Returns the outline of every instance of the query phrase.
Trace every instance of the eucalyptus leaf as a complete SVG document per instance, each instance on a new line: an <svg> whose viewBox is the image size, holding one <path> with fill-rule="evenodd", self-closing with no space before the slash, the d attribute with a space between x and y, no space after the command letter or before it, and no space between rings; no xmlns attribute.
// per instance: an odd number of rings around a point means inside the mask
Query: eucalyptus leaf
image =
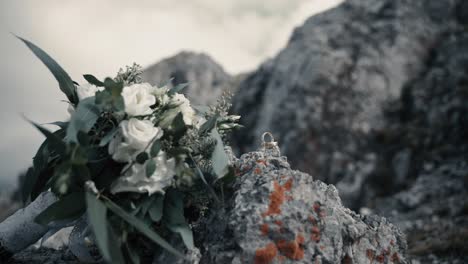
<svg viewBox="0 0 468 264"><path fill-rule="evenodd" d="M183 119L183 115L180 111L174 118L170 127L170 132L175 140L177 140L181 138L185 133L187 129L187 127Z"/></svg>
<svg viewBox="0 0 468 264"><path fill-rule="evenodd" d="M159 222L161 219L163 214L164 198L162 195L158 195L155 199L151 205L148 210L148 212L152 221L155 222Z"/></svg>
<svg viewBox="0 0 468 264"><path fill-rule="evenodd" d="M156 169L156 163L153 159L149 159L151 160L147 161L145 169L146 169L146 175L147 177L151 177L155 171Z"/></svg>
<svg viewBox="0 0 468 264"><path fill-rule="evenodd" d="M177 233L181 236L182 240L187 248L189 249L193 249L195 248L194 244L193 233L189 225L185 223L183 224L174 225L170 224L166 226L172 231L172 232Z"/></svg>
<svg viewBox="0 0 468 264"><path fill-rule="evenodd" d="M110 241L107 239L109 238L107 224L107 208L104 203L99 200L94 194L87 192L86 195L87 210L88 214L88 219L96 239L96 243L100 250L103 257L107 262L112 263L112 257L109 246Z"/></svg>
<svg viewBox="0 0 468 264"><path fill-rule="evenodd" d="M31 42L18 36L15 36L19 39L24 42L29 49L41 60L54 76L57 81L58 81L60 89L67 97L70 102L75 105L78 103L78 98L76 92L76 88L71 78L59 64L44 51L40 48Z"/></svg>
<svg viewBox="0 0 468 264"><path fill-rule="evenodd" d="M158 140L154 142L151 147L150 152L151 157L156 157L161 149L161 142Z"/></svg>
<svg viewBox="0 0 468 264"><path fill-rule="evenodd" d="M61 198L56 202L51 205L43 211L35 218L35 222L42 225L46 225L53 221L64 220L73 220L79 217L84 213L86 208L84 198L84 193L75 192L67 195Z"/></svg>
<svg viewBox="0 0 468 264"><path fill-rule="evenodd" d="M156 194L154 195L153 195L146 197L140 205L140 209L143 216L145 216L147 213L149 209L153 203L155 199L158 195Z"/></svg>
<svg viewBox="0 0 468 264"><path fill-rule="evenodd" d="M211 156L211 158L213 169L217 177L220 178L224 177L229 171L230 163L229 164L229 159L224 149L224 145L222 140L221 137L216 129L211 130L211 135L216 141L216 145Z"/></svg>
<svg viewBox="0 0 468 264"><path fill-rule="evenodd" d="M89 97L80 101L75 111L71 117L69 125L67 129L67 133L66 138L68 142L73 142L77 143L78 141L77 135L80 130L85 133L89 132L96 122L100 114L100 110L95 104L95 97Z"/></svg>
<svg viewBox="0 0 468 264"><path fill-rule="evenodd" d="M120 217L125 221L131 225L137 230L154 242L162 247L171 253L181 258L185 258L183 254L169 244L165 239L160 236L143 222L139 219L131 215L110 200L106 198L104 202L107 208Z"/></svg>
<svg viewBox="0 0 468 264"><path fill-rule="evenodd" d="M188 86L188 83L182 83L180 84L179 84L170 89L168 93L170 95L172 95L181 91Z"/></svg>
<svg viewBox="0 0 468 264"><path fill-rule="evenodd" d="M202 134L208 133L215 128L218 118L219 118L219 114L215 114L215 115L211 117L204 123L202 125L199 130L199 133Z"/></svg>
<svg viewBox="0 0 468 264"><path fill-rule="evenodd" d="M84 79L89 83L99 87L103 87L104 85L104 83L100 81L94 76L90 74L86 74L82 76L84 77Z"/></svg>
<svg viewBox="0 0 468 264"><path fill-rule="evenodd" d="M136 158L136 162L140 164L144 164L149 158L149 157L148 153L144 152L142 152L138 154ZM151 173L150 175L152 175Z"/></svg>
<svg viewBox="0 0 468 264"><path fill-rule="evenodd" d="M165 224L172 232L177 233L181 235L183 241L187 248L192 249L194 248L193 235L191 230L185 220L184 213L184 206L183 202L184 194L174 189L169 189L166 193L164 203L164 207L163 220Z"/></svg>

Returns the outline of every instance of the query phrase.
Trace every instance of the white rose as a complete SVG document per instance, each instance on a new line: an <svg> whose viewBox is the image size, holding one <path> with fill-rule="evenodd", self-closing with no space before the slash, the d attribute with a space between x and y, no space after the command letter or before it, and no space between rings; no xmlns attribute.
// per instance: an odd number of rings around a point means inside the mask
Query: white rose
<svg viewBox="0 0 468 264"><path fill-rule="evenodd" d="M151 85L147 83L140 84L134 84L130 86L124 87L121 94L124 100L125 107L125 111L128 115L133 116L137 116L148 115L152 113L152 109L150 107L156 103L156 99L154 95L150 93L152 89Z"/></svg>
<svg viewBox="0 0 468 264"><path fill-rule="evenodd" d="M175 159L173 158L167 159L166 154L162 151L160 151L157 157L153 158L156 164L156 169L153 174L148 177L146 174L146 164L148 161L144 164L134 164L129 170L128 167L124 168L125 174L120 177L111 185L111 193L128 192L147 193L151 195L157 192L164 193L164 189L171 185L175 174Z"/></svg>
<svg viewBox="0 0 468 264"><path fill-rule="evenodd" d="M187 125L192 125L195 118L195 112L191 106L190 105L190 101L182 94L175 93L170 102L178 106L183 116L184 123Z"/></svg>
<svg viewBox="0 0 468 264"><path fill-rule="evenodd" d="M78 98L80 101L86 98L90 97L95 96L96 92L99 91L103 91L104 89L104 87L98 87L94 85L88 83L84 83L86 84L79 85L76 90L77 92Z"/></svg>
<svg viewBox="0 0 468 264"><path fill-rule="evenodd" d="M135 118L130 118L132 119L122 121L119 126L120 132L111 141L109 145L109 153L114 160L121 162L129 162L133 161L137 154L146 148L152 140L156 140L162 137L163 133L162 129L154 126L152 122L148 120L139 120Z"/></svg>
<svg viewBox="0 0 468 264"><path fill-rule="evenodd" d="M123 135L119 134L117 136L112 139L109 145L109 154L112 155L113 160L124 163L131 163L137 154L137 150L136 150L132 148L125 142L123 142L122 136Z"/></svg>
<svg viewBox="0 0 468 264"><path fill-rule="evenodd" d="M128 145L132 148L138 150L142 150L147 147L152 140L161 138L163 134L163 130L158 127L155 127L151 121L147 120L140 120L132 117L129 121L125 120L120 123L120 127L123 138Z"/></svg>

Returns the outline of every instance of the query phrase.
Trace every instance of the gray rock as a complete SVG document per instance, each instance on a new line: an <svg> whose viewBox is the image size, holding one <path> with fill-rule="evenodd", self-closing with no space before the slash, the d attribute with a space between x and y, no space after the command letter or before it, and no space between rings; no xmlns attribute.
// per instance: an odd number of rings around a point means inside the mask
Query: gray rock
<svg viewBox="0 0 468 264"><path fill-rule="evenodd" d="M202 221L194 236L199 238L202 256L201 263L373 263L408 263L405 253L406 241L402 233L385 219L373 215L361 216L343 206L335 187L313 179L311 175L293 170L284 157L265 156L263 152L253 152L244 155L236 162L237 178L234 184L234 193L227 201L225 210L218 210Z"/></svg>
<svg viewBox="0 0 468 264"><path fill-rule="evenodd" d="M172 78L174 78L172 83L175 85L183 83L189 83L189 86L184 91L196 105L204 105L214 103L221 94L224 89L231 89L236 86L232 84L236 80L225 72L222 67L207 55L189 52L182 52L177 55L161 61L145 69L141 76L143 81L148 82L154 85L159 85L166 84Z"/></svg>
<svg viewBox="0 0 468 264"><path fill-rule="evenodd" d="M460 24L446 30L443 35L443 41L434 46L426 68L407 85L401 98L388 107L387 112L386 126L380 133L377 147L381 150L379 154L379 166L381 171L386 168L404 151L410 149L412 154L410 160L409 172L405 188L398 188L398 184L388 184L396 193L377 200L373 205L375 211L388 217L408 234L409 253L424 263L467 263L468 218L468 164L466 158L468 154L468 82L468 34L464 25ZM376 175L369 179L376 184L381 184L386 180ZM397 177L396 173L387 175L391 179Z"/></svg>

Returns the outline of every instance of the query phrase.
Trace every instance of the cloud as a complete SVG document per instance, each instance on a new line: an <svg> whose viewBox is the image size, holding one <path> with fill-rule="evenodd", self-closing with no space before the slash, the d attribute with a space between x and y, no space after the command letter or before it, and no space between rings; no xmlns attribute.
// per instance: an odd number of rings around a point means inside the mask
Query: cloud
<svg viewBox="0 0 468 264"><path fill-rule="evenodd" d="M58 89L55 81L44 66L19 42L8 32L12 32L33 41L48 52L79 82L83 81L80 76L84 73L93 73L100 77L114 75L118 68L136 62L145 66L184 50L189 50L208 53L232 74L255 69L265 59L274 55L285 45L294 27L298 26L309 16L338 4L341 0L185 0L178 1L166 0L144 0L136 1L114 0L89 0L71 1L49 0L17 0L0 2L0 77L2 84L2 95L0 99L0 119L3 131L0 140L0 177L13 177L29 163L43 137L19 116L21 112L37 122L48 122L66 118L66 105L60 101L63 97Z"/></svg>

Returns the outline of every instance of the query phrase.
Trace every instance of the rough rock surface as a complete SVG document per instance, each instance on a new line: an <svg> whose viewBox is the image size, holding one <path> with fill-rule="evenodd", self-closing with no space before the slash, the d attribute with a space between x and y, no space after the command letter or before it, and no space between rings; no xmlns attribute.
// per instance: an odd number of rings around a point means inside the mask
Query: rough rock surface
<svg viewBox="0 0 468 264"><path fill-rule="evenodd" d="M337 7L308 19L305 24L294 31L287 46L273 59L265 63L242 82L234 100L234 112L242 116L242 124L246 127L236 135L234 141L243 154L258 143L254 141L262 131L272 131L283 145L283 150L294 168L307 172L328 183L336 183L346 178L347 183L339 188L347 198L343 200L353 204L361 190L362 183L373 169L377 157L369 145L370 132L381 128L384 124L382 104L399 98L403 87L424 69L433 47L441 38L441 32L455 21L455 0L436 1L410 0L348 0Z"/></svg>
<svg viewBox="0 0 468 264"><path fill-rule="evenodd" d="M190 52L182 52L177 55L161 61L147 68L143 71L142 80L148 82L154 85L160 85L165 84L173 77L173 84L189 83L189 87L186 88L184 92L188 95L195 104L204 105L215 102L224 89L229 89L235 87L233 84L236 80L224 71L222 67L205 54L201 54Z"/></svg>
<svg viewBox="0 0 468 264"><path fill-rule="evenodd" d="M219 211L202 221L201 229L196 232L202 256L201 263L376 263L407 263L405 252L406 246L405 238L399 230L383 218L375 216L362 217L343 206L335 187L313 179L311 175L290 169L285 157L265 156L263 152L252 152L242 156L236 163L237 177L234 187L235 193L227 200L226 209Z"/></svg>
<svg viewBox="0 0 468 264"><path fill-rule="evenodd" d="M402 97L387 108L387 123L384 130L377 134L377 146L380 150L377 168L381 171L401 171L401 177L399 173L375 175L369 179L369 188L375 190L374 185L386 185L388 189L378 195L388 196L368 204L381 214L389 216L401 228L408 234L409 253L420 258L422 263L468 263L468 179L468 34L466 30L467 22L459 19L459 24L448 29L443 35L443 41L433 47L426 69L413 79L403 91ZM464 4L459 7L457 12L468 12L468 5ZM396 191L395 195L388 195Z"/></svg>

